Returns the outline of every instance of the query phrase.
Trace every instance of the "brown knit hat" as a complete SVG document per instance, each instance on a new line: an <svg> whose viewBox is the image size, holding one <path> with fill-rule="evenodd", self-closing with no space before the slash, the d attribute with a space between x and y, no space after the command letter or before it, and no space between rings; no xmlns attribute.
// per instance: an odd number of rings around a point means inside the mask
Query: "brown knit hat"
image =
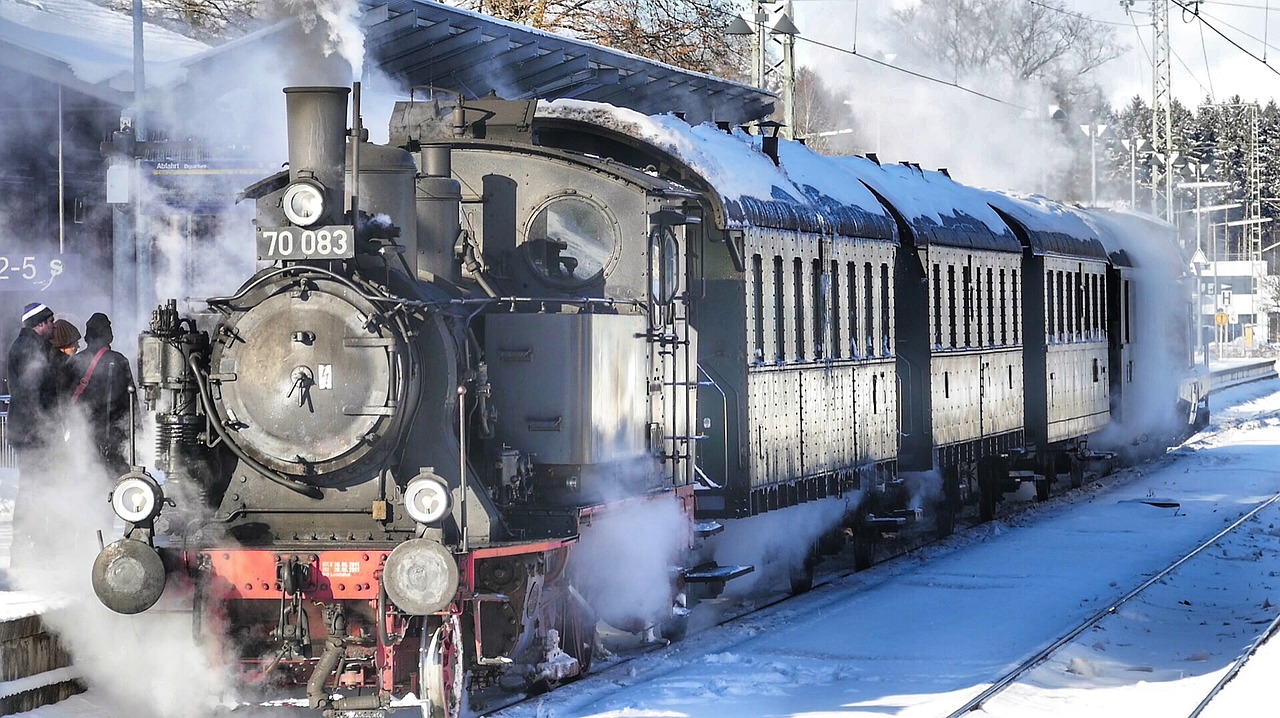
<svg viewBox="0 0 1280 718"><path fill-rule="evenodd" d="M64 319L57 319L54 324L51 340L52 346L56 349L61 349L75 346L81 338L81 334L74 324Z"/></svg>

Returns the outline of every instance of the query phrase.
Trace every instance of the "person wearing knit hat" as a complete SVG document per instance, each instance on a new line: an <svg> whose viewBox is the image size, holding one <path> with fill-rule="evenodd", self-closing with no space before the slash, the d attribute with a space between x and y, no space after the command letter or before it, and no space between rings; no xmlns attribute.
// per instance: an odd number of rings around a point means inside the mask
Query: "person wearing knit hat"
<svg viewBox="0 0 1280 718"><path fill-rule="evenodd" d="M34 329L45 324L45 322L54 322L54 313L43 303L35 302L26 305L22 317L22 326L26 328L30 328Z"/></svg>
<svg viewBox="0 0 1280 718"><path fill-rule="evenodd" d="M36 543L35 533L42 513L40 491L47 482L45 473L50 462L49 448L56 436L60 435L57 416L57 383L55 371L55 356L59 356L50 341L55 323L53 311L43 303L35 302L25 306L21 316L21 328L7 355L7 380L10 397L7 421L7 439L17 455L19 473L14 518L14 544L11 550L11 566L29 559Z"/></svg>
<svg viewBox="0 0 1280 718"><path fill-rule="evenodd" d="M72 356L78 351L81 334L74 324L64 319L55 319L50 339L52 347L67 356Z"/></svg>
<svg viewBox="0 0 1280 718"><path fill-rule="evenodd" d="M127 357L111 349L110 344L114 339L110 320L104 313L94 313L87 321L84 334L86 347L69 360L68 375L72 392L70 402L83 410L91 428L93 441L113 480L129 470L126 451L130 437L129 432L130 409L135 400L132 372Z"/></svg>

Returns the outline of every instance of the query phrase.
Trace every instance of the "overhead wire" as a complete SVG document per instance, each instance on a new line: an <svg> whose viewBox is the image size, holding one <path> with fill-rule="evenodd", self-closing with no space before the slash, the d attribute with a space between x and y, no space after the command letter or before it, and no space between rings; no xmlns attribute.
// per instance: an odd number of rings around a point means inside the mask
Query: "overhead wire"
<svg viewBox="0 0 1280 718"><path fill-rule="evenodd" d="M1025 111L1030 111L1028 108L1011 101L964 86L955 81L945 80L919 71L908 69L874 57L858 52L855 45L854 49L845 48L809 38L802 35L797 35L795 40L852 56L921 79L949 87L994 102ZM757 28L762 25L753 18L748 18L743 15L725 10L719 10L725 15L743 19L749 26Z"/></svg>
<svg viewBox="0 0 1280 718"><path fill-rule="evenodd" d="M1203 24L1199 28L1199 33L1206 70L1206 75L1209 85L1208 92L1211 102L1215 100L1215 94L1213 88L1212 74L1207 53L1207 46L1205 41ZM1194 80L1195 78L1194 73L1191 73L1190 67L1186 67L1186 63L1183 63L1186 68Z"/></svg>
<svg viewBox="0 0 1280 718"><path fill-rule="evenodd" d="M1220 30L1206 18L1205 14L1201 12L1198 2L1192 7L1182 0L1168 0L1184 11L1184 17L1189 15L1200 21L1205 26L1233 46L1250 57L1258 61L1275 74L1280 75L1280 70L1272 66L1265 60L1243 46ZM1228 24L1216 18L1212 18L1216 21L1226 25ZM1238 29L1232 28L1247 35Z"/></svg>
<svg viewBox="0 0 1280 718"><path fill-rule="evenodd" d="M1029 4L1066 15L1074 17L1098 24L1127 27L1130 25L1124 22L1104 20L1080 13L1070 11L1041 2L1038 0L1026 0Z"/></svg>

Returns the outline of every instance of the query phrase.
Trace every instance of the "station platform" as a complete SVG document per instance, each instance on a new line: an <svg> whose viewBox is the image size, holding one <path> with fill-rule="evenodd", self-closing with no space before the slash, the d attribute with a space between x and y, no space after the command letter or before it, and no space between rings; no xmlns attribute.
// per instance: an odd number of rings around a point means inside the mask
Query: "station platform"
<svg viewBox="0 0 1280 718"><path fill-rule="evenodd" d="M0 468L0 716L16 714L54 703L86 690L69 653L55 634L48 630L43 619L47 612L57 608L58 601L20 588L10 569L13 534L13 513L17 474L15 469Z"/></svg>

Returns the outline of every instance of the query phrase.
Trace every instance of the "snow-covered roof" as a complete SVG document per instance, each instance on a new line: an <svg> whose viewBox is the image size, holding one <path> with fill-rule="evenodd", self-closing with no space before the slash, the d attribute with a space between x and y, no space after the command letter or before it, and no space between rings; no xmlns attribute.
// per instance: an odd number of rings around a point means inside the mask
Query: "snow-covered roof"
<svg viewBox="0 0 1280 718"><path fill-rule="evenodd" d="M1085 219L1097 230L1098 236L1113 263L1124 266L1162 267L1169 277L1178 277L1188 269L1188 262L1183 258L1177 243L1177 230L1173 225L1147 214L1120 210L1090 209L1083 211Z"/></svg>
<svg viewBox="0 0 1280 718"><path fill-rule="evenodd" d="M1107 252L1093 227L1084 221L1080 213L1061 203L1036 195L1018 195L996 191L985 191L989 204L1008 217L1025 232L1033 254L1040 256L1049 254L1107 260Z"/></svg>
<svg viewBox="0 0 1280 718"><path fill-rule="evenodd" d="M1022 251L1020 243L1002 220L984 201L979 190L956 182L942 172L923 170L916 165L899 164L881 165L862 157L830 158L832 162L868 186L892 205L910 227L913 241L918 248L933 244L959 247L1014 252Z"/></svg>
<svg viewBox="0 0 1280 718"><path fill-rule="evenodd" d="M897 239L894 221L870 191L836 169L830 160L795 142L779 141L780 166L761 150L761 138L736 129L723 129L711 124L692 125L671 114L648 116L635 111L603 104L570 100L539 103L538 118L571 120L582 133L615 134L644 144L651 154L661 156L694 177L688 182L717 196L726 229L754 226L827 233L886 240Z"/></svg>
<svg viewBox="0 0 1280 718"><path fill-rule="evenodd" d="M84 0L0 0L0 62L103 99L122 102L133 89L133 25L131 17ZM143 43L146 60L145 69L148 85L164 85L182 79L176 61L209 49L206 44L154 25L144 24Z"/></svg>

